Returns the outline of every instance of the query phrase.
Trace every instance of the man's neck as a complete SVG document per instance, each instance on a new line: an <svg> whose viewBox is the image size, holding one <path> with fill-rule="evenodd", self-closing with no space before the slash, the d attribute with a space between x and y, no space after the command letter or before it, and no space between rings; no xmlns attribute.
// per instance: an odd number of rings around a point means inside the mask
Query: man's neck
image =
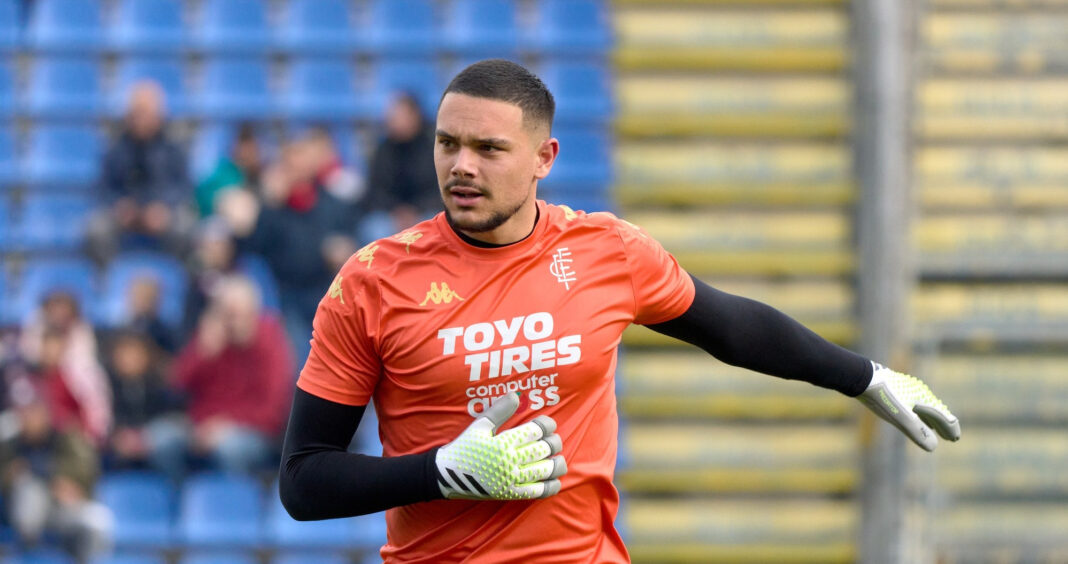
<svg viewBox="0 0 1068 564"><path fill-rule="evenodd" d="M518 240L507 243L494 243L476 239L468 235L457 229L450 223L450 226L457 235L465 242L473 246L481 248L499 248L508 246L522 241L528 238L533 232L540 218L540 208L536 206L536 213L533 225L527 235Z"/></svg>

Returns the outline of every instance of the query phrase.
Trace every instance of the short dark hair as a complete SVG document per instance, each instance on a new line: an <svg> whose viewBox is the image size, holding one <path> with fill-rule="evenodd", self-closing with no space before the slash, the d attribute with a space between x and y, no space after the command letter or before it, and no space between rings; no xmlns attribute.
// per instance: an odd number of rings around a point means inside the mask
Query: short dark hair
<svg viewBox="0 0 1068 564"><path fill-rule="evenodd" d="M555 111L555 101L550 91L538 77L521 65L504 59L488 59L471 64L454 77L444 91L442 98L449 93L455 93L507 102L519 106L523 112L523 120L532 123L544 123L551 128Z"/></svg>

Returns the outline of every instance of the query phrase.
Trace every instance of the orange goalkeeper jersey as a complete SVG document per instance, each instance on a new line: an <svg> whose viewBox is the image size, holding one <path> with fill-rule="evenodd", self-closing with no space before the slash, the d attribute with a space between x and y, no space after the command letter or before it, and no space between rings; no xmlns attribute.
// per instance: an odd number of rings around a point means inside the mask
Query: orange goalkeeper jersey
<svg viewBox="0 0 1068 564"><path fill-rule="evenodd" d="M522 399L518 413L504 425L508 429L544 413L556 419L568 468L559 495L534 501L479 501L441 500L398 507L387 511L388 543L380 550L385 562L629 562L629 557L614 526L619 496L612 482L616 458L618 425L614 387L617 347L624 329L631 323L652 324L678 317L693 303L693 282L666 251L642 230L607 213L586 214L539 201L539 219L532 234L518 243L498 248L480 248L466 243L450 228L443 214L362 248L343 266L315 315L311 352L297 385L308 393L346 405L364 405L374 400L385 457L422 452L455 439L496 396L519 391Z"/></svg>

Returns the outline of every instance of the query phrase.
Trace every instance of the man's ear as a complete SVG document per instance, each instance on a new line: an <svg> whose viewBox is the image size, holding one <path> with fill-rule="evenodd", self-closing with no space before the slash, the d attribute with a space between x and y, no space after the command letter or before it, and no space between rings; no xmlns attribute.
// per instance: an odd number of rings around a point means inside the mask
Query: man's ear
<svg viewBox="0 0 1068 564"><path fill-rule="evenodd" d="M550 137L541 142L535 155L537 160L534 176L539 180L545 178L549 173L559 152L560 147L558 139Z"/></svg>

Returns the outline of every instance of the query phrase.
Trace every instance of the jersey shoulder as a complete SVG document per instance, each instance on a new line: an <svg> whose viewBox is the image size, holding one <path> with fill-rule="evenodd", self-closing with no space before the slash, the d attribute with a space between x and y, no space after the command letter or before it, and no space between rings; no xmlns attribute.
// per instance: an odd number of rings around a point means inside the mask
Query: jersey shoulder
<svg viewBox="0 0 1068 564"><path fill-rule="evenodd" d="M552 224L563 231L580 230L600 232L606 235L625 237L631 235L648 236L641 228L606 211L589 213L581 210L577 211L565 205L553 204L546 204L546 208Z"/></svg>

